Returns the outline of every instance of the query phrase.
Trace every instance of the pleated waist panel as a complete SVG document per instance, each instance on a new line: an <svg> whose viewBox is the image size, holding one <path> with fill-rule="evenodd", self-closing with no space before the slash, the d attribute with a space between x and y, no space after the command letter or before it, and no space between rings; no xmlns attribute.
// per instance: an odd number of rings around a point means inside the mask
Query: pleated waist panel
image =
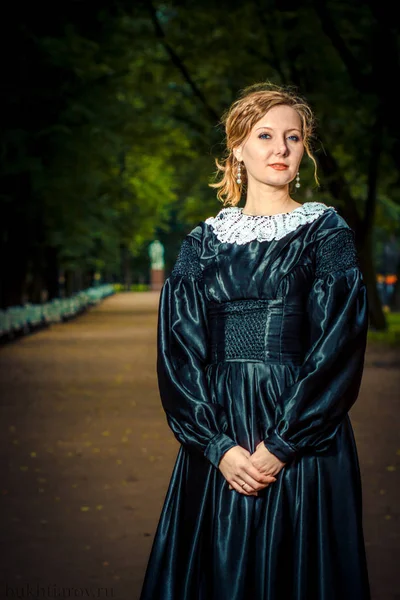
<svg viewBox="0 0 400 600"><path fill-rule="evenodd" d="M208 305L208 315L210 336L209 359L210 364L234 360L245 360L294 365L301 365L304 359L305 349L307 343L305 314L303 305L297 302L286 302L282 299L246 299Z"/></svg>

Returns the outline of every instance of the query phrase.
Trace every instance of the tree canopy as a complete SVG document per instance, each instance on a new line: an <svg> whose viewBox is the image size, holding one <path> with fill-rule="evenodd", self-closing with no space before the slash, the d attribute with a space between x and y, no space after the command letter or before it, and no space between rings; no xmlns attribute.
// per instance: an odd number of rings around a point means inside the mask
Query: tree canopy
<svg viewBox="0 0 400 600"><path fill-rule="evenodd" d="M184 232L219 208L213 191L208 187L215 171L214 158L223 155L224 134L218 120L243 87L262 81L296 86L312 105L318 118L318 138L315 149L322 187L315 189L312 165L304 159L300 201L312 198L335 204L355 231L372 301L373 321L380 327L385 323L376 298L374 261L380 246L390 234L399 235L400 194L399 190L400 126L395 115L396 97L389 84L400 73L399 32L389 10L376 1L341 3L331 0L229 2L229 6L206 1L156 2L98 1L95 6L84 0L57 3L41 9L30 4L21 15L12 6L2 26L7 59L2 86L2 129L0 179L1 237L3 264L0 282L1 306L20 303L24 297L36 300L44 288L51 296L57 295L59 270L80 276L71 287L71 292L97 269L109 280L124 278L124 264L144 264L148 243L157 236L167 247L167 268L171 265Z"/></svg>

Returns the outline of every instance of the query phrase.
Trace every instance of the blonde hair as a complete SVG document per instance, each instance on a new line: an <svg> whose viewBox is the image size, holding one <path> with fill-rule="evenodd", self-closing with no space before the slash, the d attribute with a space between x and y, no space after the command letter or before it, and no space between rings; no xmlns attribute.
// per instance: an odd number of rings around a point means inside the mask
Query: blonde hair
<svg viewBox="0 0 400 600"><path fill-rule="evenodd" d="M266 82L252 85L244 89L238 98L224 114L221 120L221 124L225 125L227 155L221 162L217 159L215 160L217 168L216 177L222 172L222 179L216 183L209 184L209 186L218 189L217 198L222 201L224 205L230 205L234 206L239 203L243 189L247 181L246 170L242 162L242 184L236 182L238 162L233 153L233 149L242 144L247 138L254 125L273 107L279 105L287 105L297 111L301 120L303 145L308 156L314 164L314 178L318 186L317 164L311 150L311 141L314 131L315 118L312 111L307 102L289 87L282 87Z"/></svg>

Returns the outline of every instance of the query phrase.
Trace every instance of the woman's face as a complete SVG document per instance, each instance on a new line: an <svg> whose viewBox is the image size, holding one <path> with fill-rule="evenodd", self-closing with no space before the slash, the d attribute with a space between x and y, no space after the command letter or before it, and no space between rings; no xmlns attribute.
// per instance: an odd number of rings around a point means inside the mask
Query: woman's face
<svg viewBox="0 0 400 600"><path fill-rule="evenodd" d="M295 178L304 152L304 147L301 132L301 120L299 115L292 107L285 105L278 105L270 109L254 126L245 142L233 151L238 161L242 160L246 168L249 186L254 181L277 187L285 186Z"/></svg>

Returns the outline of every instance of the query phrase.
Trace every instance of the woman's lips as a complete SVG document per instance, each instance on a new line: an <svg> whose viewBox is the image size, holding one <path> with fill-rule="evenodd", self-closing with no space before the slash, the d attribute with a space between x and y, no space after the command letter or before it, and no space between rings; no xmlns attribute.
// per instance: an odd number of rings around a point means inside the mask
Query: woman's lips
<svg viewBox="0 0 400 600"><path fill-rule="evenodd" d="M288 166L287 165L276 163L278 164L270 164L269 166L276 170L287 170L288 168Z"/></svg>

